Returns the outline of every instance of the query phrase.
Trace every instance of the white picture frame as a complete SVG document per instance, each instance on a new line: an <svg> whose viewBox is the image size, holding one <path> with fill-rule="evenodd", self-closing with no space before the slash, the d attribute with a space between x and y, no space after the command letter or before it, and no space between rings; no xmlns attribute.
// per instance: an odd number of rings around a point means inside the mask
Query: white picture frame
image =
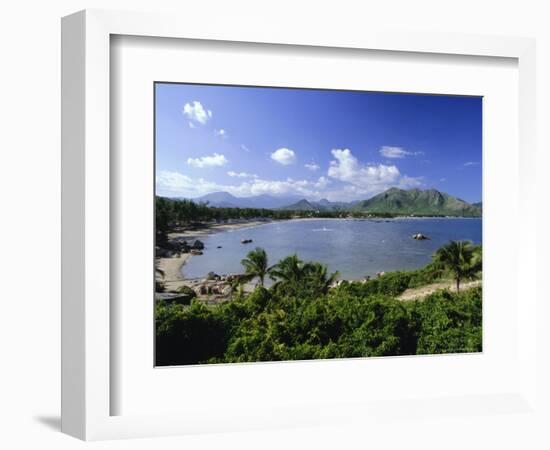
<svg viewBox="0 0 550 450"><path fill-rule="evenodd" d="M289 28L283 35L275 24L242 22L239 27L220 21L215 27L205 28L202 24L169 15L87 10L65 17L62 23L62 125L62 211L62 430L66 433L87 440L157 436L189 433L256 429L270 427L308 425L342 421L358 424L390 409L384 402L330 405L330 412L317 405L305 405L301 408L279 406L270 412L245 412L235 417L248 417L249 421L225 420L222 414L207 418L200 414L168 414L112 415L111 395L114 388L109 371L112 361L110 336L113 332L110 305L111 286L110 277L111 241L110 180L118 175L110 169L110 37L114 35L292 45L338 49L363 49L383 51L511 58L517 60L519 77L519 198L532 199L533 186L528 175L535 168L535 44L532 39L431 33L400 33L381 30L357 31L337 26L338 33L327 34ZM441 415L495 414L505 409L521 414L537 414L536 357L536 293L533 286L530 293L527 287L518 311L519 359L521 363L516 391L487 396L478 395L461 398L427 398L423 400L408 400L407 407L411 414L437 407ZM518 277L536 273L536 235L524 232L518 252ZM530 199L519 204L523 230L535 229L535 208Z"/></svg>

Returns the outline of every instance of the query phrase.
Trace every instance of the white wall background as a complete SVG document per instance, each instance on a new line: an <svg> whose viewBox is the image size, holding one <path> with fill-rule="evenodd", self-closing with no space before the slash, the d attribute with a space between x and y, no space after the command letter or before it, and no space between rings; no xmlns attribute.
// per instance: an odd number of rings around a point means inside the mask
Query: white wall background
<svg viewBox="0 0 550 450"><path fill-rule="evenodd" d="M69 449L92 445L96 448L210 448L327 448L370 447L382 449L399 447L418 448L549 448L548 437L541 423L536 423L527 417L502 416L497 418L438 420L420 434L417 421L404 421L401 429L389 428L354 430L341 427L187 437L85 444L59 433L60 289L60 219L60 17L84 8L179 11L188 14L190 21L221 15L229 21L237 15L255 16L261 15L281 24L281 34L289 26L318 27L330 34L332 22L345 22L359 31L373 24L412 30L450 31L538 37L538 192L541 211L539 225L539 274L542 280L547 277L545 255L550 248L544 232L549 229L548 170L550 147L550 13L544 0L470 0L452 1L430 0L356 1L247 1L91 0L15 1L3 3L0 13L0 191L2 210L0 221L0 298L2 305L0 312L0 447L8 449L43 447ZM549 353L546 348L539 349L542 379L542 393L548 405ZM497 419L502 425L500 433L489 435L483 431ZM550 318L550 308L543 303L538 314ZM548 342L549 331L542 329L541 338Z"/></svg>

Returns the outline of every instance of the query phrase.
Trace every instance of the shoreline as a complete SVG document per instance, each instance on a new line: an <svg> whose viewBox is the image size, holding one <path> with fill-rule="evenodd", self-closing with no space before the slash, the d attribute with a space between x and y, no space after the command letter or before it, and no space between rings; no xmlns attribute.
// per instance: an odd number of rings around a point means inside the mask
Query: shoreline
<svg viewBox="0 0 550 450"><path fill-rule="evenodd" d="M168 239L184 239L190 241L203 238L216 233L225 232L284 222L316 221L327 220L372 221L389 221L399 219L419 220L426 219L483 219L480 217L421 217L400 216L389 218L373 218L329 217L325 218L321 217L299 217L288 219L272 220L274 219L254 220L244 220L240 222L217 224L219 223L204 224L204 227L180 231L176 231L168 233ZM165 257L156 257L155 260L159 269L164 272L164 277L159 277L155 275L157 280L163 282L167 292L174 291L183 286L194 286L201 278L185 278L182 274L181 269L187 262L192 255L191 253L183 253L179 256Z"/></svg>
<svg viewBox="0 0 550 450"><path fill-rule="evenodd" d="M156 257L155 260L158 264L158 268L163 271L165 277L157 277L156 279L163 282L167 292L174 291L183 286L192 286L198 279L184 278L181 272L182 268L192 255L191 253L183 253L179 256L165 257ZM273 220L256 220L252 221L224 224L208 224L203 228L168 233L168 239L181 239L192 240L199 239L212 234L242 229L277 222Z"/></svg>

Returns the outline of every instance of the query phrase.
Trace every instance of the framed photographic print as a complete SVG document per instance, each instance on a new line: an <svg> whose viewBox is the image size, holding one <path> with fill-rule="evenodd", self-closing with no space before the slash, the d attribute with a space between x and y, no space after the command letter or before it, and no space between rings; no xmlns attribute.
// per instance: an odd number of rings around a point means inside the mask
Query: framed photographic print
<svg viewBox="0 0 550 450"><path fill-rule="evenodd" d="M330 90L187 84L157 82L155 88L156 227L155 362L159 366L176 365L473 352L482 352L482 97Z"/></svg>
<svg viewBox="0 0 550 450"><path fill-rule="evenodd" d="M241 29L222 24L214 33L165 15L87 11L63 18L63 431L86 440L307 425L402 420L394 407L397 401L414 417L493 415L505 409L519 415L532 412L536 375L534 286L522 283L534 268L535 238L527 232L534 219L529 202L518 201L530 190L528 172L533 165L534 43L527 39L370 31L360 37L342 28L338 37L290 30L284 37L266 24L247 23Z"/></svg>

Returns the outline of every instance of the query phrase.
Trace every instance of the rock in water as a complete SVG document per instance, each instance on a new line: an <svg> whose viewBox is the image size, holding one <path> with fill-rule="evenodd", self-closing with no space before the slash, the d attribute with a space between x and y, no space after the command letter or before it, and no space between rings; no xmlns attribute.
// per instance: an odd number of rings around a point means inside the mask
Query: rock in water
<svg viewBox="0 0 550 450"><path fill-rule="evenodd" d="M413 239L418 240L424 240L431 239L425 235L424 235L421 233L417 233L412 236Z"/></svg>
<svg viewBox="0 0 550 450"><path fill-rule="evenodd" d="M204 244L203 242L199 240L195 240L191 248L197 250L203 250L204 248Z"/></svg>

